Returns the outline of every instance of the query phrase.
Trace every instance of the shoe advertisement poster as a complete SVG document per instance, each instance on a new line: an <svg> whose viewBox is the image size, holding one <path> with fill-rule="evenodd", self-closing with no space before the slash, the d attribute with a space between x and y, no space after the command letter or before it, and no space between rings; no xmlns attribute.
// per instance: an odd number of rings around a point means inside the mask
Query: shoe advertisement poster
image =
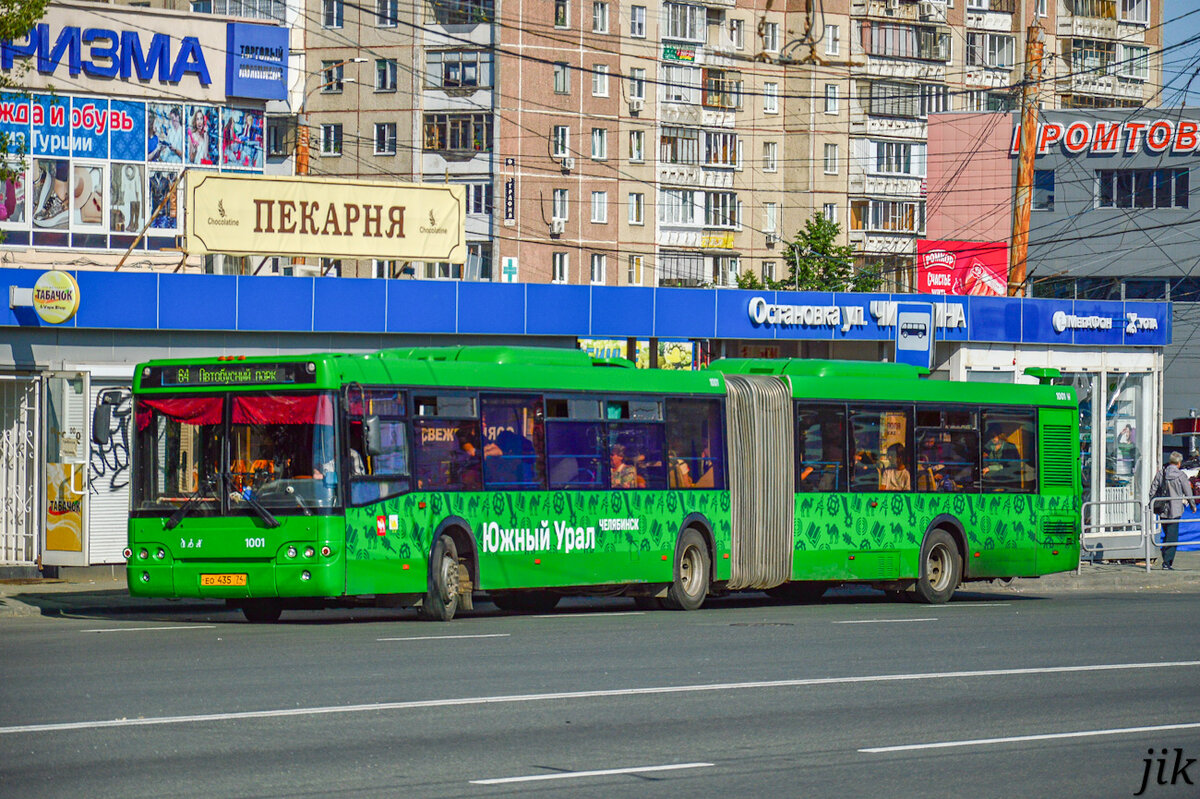
<svg viewBox="0 0 1200 799"><path fill-rule="evenodd" d="M0 188L0 227L9 232L9 243L89 248L128 247L130 234L136 235L150 222L153 229L174 234L181 228L184 181L176 179L185 165L221 171L261 173L265 162L265 120L262 110L173 102L146 102L82 96L36 94L31 97L0 93L0 132L14 147L28 150L26 163L12 165L18 172ZM166 197L174 184L175 197ZM160 213L150 216L161 201Z"/></svg>

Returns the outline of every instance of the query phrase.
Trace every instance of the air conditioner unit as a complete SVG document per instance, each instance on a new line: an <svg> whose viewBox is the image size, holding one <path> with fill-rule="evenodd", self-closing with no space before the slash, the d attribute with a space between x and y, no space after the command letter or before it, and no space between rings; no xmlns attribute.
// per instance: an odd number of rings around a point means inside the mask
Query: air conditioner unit
<svg viewBox="0 0 1200 799"><path fill-rule="evenodd" d="M568 157L570 156L562 158L561 163L561 167L564 172L567 172L573 170L575 166L575 161L574 157Z"/></svg>
<svg viewBox="0 0 1200 799"><path fill-rule="evenodd" d="M893 13L899 10L899 0L886 0L886 8L889 13Z"/></svg>
<svg viewBox="0 0 1200 799"><path fill-rule="evenodd" d="M629 111L633 114L639 114L644 108L645 100L642 98L629 98Z"/></svg>
<svg viewBox="0 0 1200 799"><path fill-rule="evenodd" d="M939 21L944 22L946 17L946 8L943 3L930 0L921 0L918 7L918 12L920 19L928 21Z"/></svg>
<svg viewBox="0 0 1200 799"><path fill-rule="evenodd" d="M565 230L565 220L559 219L553 219L550 223L550 235L562 235Z"/></svg>
<svg viewBox="0 0 1200 799"><path fill-rule="evenodd" d="M766 245L769 247L773 246L777 243L779 239L778 234L774 233L767 233L765 237Z"/></svg>

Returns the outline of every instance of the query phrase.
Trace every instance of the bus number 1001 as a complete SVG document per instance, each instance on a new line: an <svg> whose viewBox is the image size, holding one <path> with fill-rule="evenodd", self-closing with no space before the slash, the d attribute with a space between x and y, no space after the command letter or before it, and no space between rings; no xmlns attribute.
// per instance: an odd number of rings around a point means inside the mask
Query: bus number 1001
<svg viewBox="0 0 1200 799"><path fill-rule="evenodd" d="M267 545L264 537L256 537L254 538L245 538L245 546L248 548L263 548Z"/></svg>

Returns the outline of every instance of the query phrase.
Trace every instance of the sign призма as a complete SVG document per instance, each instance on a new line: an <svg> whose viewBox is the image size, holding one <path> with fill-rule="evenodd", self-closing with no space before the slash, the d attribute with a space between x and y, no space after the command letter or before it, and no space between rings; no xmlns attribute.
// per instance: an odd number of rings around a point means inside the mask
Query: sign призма
<svg viewBox="0 0 1200 799"><path fill-rule="evenodd" d="M322 178L202 174L189 176L187 250L191 255L212 253L431 261L461 263L465 261L465 188L461 185L431 185Z"/></svg>

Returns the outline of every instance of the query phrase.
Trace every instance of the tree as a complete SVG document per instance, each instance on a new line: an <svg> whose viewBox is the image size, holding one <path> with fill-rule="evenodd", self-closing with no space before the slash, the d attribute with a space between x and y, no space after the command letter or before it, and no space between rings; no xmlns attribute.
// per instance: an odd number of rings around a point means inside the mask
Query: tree
<svg viewBox="0 0 1200 799"><path fill-rule="evenodd" d="M816 291L846 291L859 292L876 290L882 282L877 268L873 267L854 269L853 246L836 244L840 232L840 225L815 212L784 250L783 254L788 265L788 276L784 279L759 281L751 272L738 276L739 288L758 289Z"/></svg>

